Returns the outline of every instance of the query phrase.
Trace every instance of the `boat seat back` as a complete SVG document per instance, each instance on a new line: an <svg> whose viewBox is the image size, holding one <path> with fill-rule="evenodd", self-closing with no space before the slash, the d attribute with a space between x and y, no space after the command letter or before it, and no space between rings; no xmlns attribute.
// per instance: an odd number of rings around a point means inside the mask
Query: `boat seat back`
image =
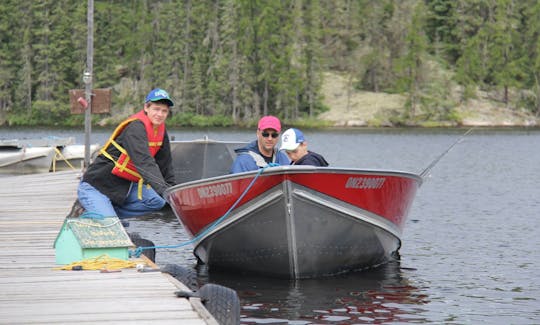
<svg viewBox="0 0 540 325"><path fill-rule="evenodd" d="M231 166L236 156L234 149L245 146L246 142L221 142L209 140L202 140L200 141L171 141L171 151L176 181L178 184L201 179L224 175L228 174Z"/></svg>

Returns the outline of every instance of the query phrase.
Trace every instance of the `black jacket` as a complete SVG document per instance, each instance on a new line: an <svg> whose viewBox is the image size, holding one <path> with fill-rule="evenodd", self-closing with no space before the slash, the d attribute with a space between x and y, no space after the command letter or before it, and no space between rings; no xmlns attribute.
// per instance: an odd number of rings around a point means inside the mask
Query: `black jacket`
<svg viewBox="0 0 540 325"><path fill-rule="evenodd" d="M176 184L175 180L169 140L166 130L164 137L162 146L154 157L151 156L148 145L148 139L143 121L136 120L128 124L116 139L117 143L126 150L135 167L143 179L145 184L149 184L158 194L162 195L165 189ZM90 165L84 175L82 180L88 183L105 195L116 205L122 205L128 194L130 186L137 186L137 184L114 175L111 172L114 166L113 161L100 154ZM112 144L107 150L112 157L117 158L120 156L120 152Z"/></svg>
<svg viewBox="0 0 540 325"><path fill-rule="evenodd" d="M319 154L311 151L307 151L309 152L301 158L296 161L291 163L291 164L298 165L309 165L326 167L330 165L329 164L322 155Z"/></svg>

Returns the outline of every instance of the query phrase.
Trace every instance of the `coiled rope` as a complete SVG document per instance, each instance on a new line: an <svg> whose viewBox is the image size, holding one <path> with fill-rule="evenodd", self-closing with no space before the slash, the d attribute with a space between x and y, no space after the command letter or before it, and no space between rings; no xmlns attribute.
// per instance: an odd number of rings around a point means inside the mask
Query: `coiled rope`
<svg viewBox="0 0 540 325"><path fill-rule="evenodd" d="M103 254L98 256L70 263L70 264L55 268L53 270L117 270L125 268L135 268L138 263L141 263L141 261L136 262L112 257L106 254Z"/></svg>
<svg viewBox="0 0 540 325"><path fill-rule="evenodd" d="M268 165L260 169L256 175L244 191L227 211L225 214L211 224L210 226L190 240L176 245L158 245L154 246L138 247L133 251L129 251L130 256L140 257L143 250L151 249L172 248L178 248L194 243L214 229L218 225L235 209L238 204L248 192L258 178L263 172L266 168L271 167L279 166L279 164L273 163L269 163Z"/></svg>

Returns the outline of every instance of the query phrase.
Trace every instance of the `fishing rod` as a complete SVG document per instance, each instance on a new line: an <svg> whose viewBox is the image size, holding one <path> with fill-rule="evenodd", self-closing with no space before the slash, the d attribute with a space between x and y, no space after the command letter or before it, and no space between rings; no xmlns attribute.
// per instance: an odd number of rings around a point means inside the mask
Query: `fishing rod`
<svg viewBox="0 0 540 325"><path fill-rule="evenodd" d="M424 169L420 175L422 179L424 179L435 165L456 145L462 141L469 133L471 133L475 126L474 126L469 129L458 139L453 143L440 155L434 160Z"/></svg>

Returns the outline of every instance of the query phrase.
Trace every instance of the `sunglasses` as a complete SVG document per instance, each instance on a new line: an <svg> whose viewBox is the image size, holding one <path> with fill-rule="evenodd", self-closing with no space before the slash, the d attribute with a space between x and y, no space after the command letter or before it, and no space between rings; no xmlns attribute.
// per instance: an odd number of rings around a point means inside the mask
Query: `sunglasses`
<svg viewBox="0 0 540 325"><path fill-rule="evenodd" d="M265 138L269 137L270 136L275 139L276 138L280 135L277 133L262 132L261 135Z"/></svg>

